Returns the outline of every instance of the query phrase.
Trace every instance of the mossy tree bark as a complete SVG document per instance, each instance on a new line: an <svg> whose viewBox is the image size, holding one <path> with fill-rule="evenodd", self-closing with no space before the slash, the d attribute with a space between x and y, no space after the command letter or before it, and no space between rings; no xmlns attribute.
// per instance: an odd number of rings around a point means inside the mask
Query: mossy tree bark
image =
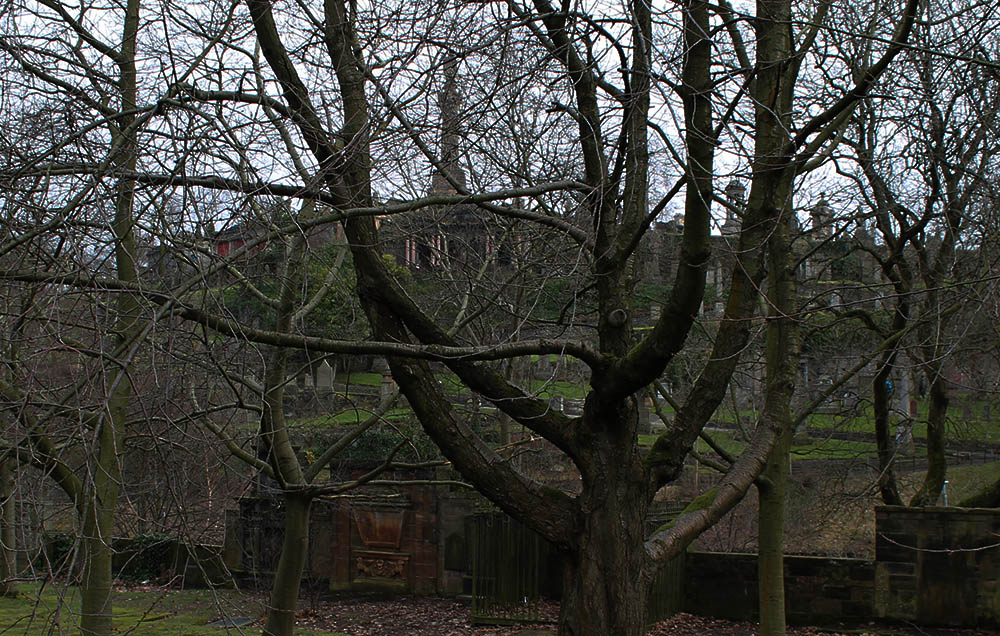
<svg viewBox="0 0 1000 636"><path fill-rule="evenodd" d="M767 636L785 635L785 611L783 547L789 452L793 435L791 405L798 366L796 268L790 233L790 223L794 214L792 197L796 168L792 161L790 135L794 96L799 65L793 58L790 2L761 0L757 4L757 77L754 85L755 123L754 177L749 197L749 207L769 210L774 223L770 226L767 241L768 284L766 290L769 308L765 344L765 391L763 413L758 426L771 428L776 440L757 485L759 495L758 566L758 586L761 635ZM813 23L822 22L822 10Z"/></svg>
<svg viewBox="0 0 1000 636"><path fill-rule="evenodd" d="M937 503L943 490L947 467L945 448L947 417L947 410L949 402L947 383L940 368L932 362L928 361L932 369L931 373L937 372L930 380L930 386L927 425L927 458L928 466L921 485L909 503L911 507L931 506Z"/></svg>

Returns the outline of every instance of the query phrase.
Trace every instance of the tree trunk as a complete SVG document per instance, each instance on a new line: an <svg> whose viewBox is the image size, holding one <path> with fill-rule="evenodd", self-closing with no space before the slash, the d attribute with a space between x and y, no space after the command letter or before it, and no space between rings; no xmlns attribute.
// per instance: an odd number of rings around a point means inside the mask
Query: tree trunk
<svg viewBox="0 0 1000 636"><path fill-rule="evenodd" d="M308 553L308 539L311 496L287 490L306 485L302 469L292 445L284 414L284 386L289 350L282 347L273 349L265 371L265 381L260 428L260 440L266 449L266 457L272 467L277 482L284 490L285 515L283 544L273 584L264 632L265 636L292 636L293 632L300 584ZM295 284L300 272L305 241L297 238L285 253L285 260L278 275L280 286L279 302L275 319L275 330L285 334L290 330L297 291Z"/></svg>
<svg viewBox="0 0 1000 636"><path fill-rule="evenodd" d="M646 603L652 568L645 547L645 519L651 497L649 480L630 440L635 438L638 418L635 398L621 403L604 403L592 393L585 407L584 420L592 434L587 436L586 450L577 459L583 482L583 491L579 497L578 532L565 561L562 602L559 629L559 636L640 636L645 633Z"/></svg>
<svg viewBox="0 0 1000 636"><path fill-rule="evenodd" d="M294 630L296 609L302 575L307 560L309 541L309 525L311 498L307 496L289 494L284 497L285 507L284 536L281 554L275 575L264 631L264 636L292 636Z"/></svg>
<svg viewBox="0 0 1000 636"><path fill-rule="evenodd" d="M785 632L785 605L783 569L783 543L789 452L792 434L781 434L772 452L762 476L763 480L759 486L758 579L760 622L760 636L783 636Z"/></svg>
<svg viewBox="0 0 1000 636"><path fill-rule="evenodd" d="M16 538L15 534L14 469L14 464L12 460L0 460L0 597L14 597L17 593L17 586L15 581L17 574L15 543Z"/></svg>
<svg viewBox="0 0 1000 636"><path fill-rule="evenodd" d="M778 435L777 442L770 454L759 485L759 531L758 580L761 636L783 636L785 632L785 594L783 572L783 543L789 455L794 433L791 406L799 360L798 328L795 316L797 312L797 279L787 219L794 213L790 201L793 172L788 170L775 192L786 194L775 203L784 208L768 244L770 317L766 337L766 385L764 411L761 424L775 428Z"/></svg>
<svg viewBox="0 0 1000 636"><path fill-rule="evenodd" d="M590 514L585 514L578 549L564 556L563 591L558 636L640 636L645 633L646 603L650 579L643 540L644 518L647 505L642 489L618 487L606 494L586 493L582 496L584 510L591 509Z"/></svg>
<svg viewBox="0 0 1000 636"><path fill-rule="evenodd" d="M924 481L910 503L911 507L929 506L935 505L943 488L947 465L945 454L945 440L946 418L949 401L944 379L938 369L934 369L934 374L931 378L927 426L927 452L928 466Z"/></svg>
<svg viewBox="0 0 1000 636"><path fill-rule="evenodd" d="M897 450L894 437L890 427L890 396L886 383L898 350L894 347L885 354L881 365L873 380L872 385L874 412L874 423L879 464L879 487L883 502L887 505L902 505L903 501L899 491L894 468L894 461Z"/></svg>
<svg viewBox="0 0 1000 636"><path fill-rule="evenodd" d="M87 486L82 523L83 567L80 628L82 636L110 636L112 632L112 540L115 514L121 487L121 470L120 455L124 447L125 427L133 390L128 366L121 366L123 359L127 364L140 330L140 307L137 299L130 294L120 294L116 300L114 363L105 368L111 390L107 400L107 412L97 424L96 461L91 466L93 473ZM120 75L118 86L121 94L120 117L110 128L114 163L126 170L135 170L137 164L135 131L129 129L135 120L137 85L135 50L139 19L139 0L128 0L125 9L121 47L118 62ZM116 185L115 212L112 228L115 237L114 258L117 279L127 284L137 283L134 206L135 180L123 177Z"/></svg>
<svg viewBox="0 0 1000 636"><path fill-rule="evenodd" d="M102 424L100 453L92 483L88 490L88 496L82 524L82 551L83 557L80 631L82 636L110 636L112 632L112 539L115 509L119 492L120 470L115 444L109 440L117 434L109 417Z"/></svg>

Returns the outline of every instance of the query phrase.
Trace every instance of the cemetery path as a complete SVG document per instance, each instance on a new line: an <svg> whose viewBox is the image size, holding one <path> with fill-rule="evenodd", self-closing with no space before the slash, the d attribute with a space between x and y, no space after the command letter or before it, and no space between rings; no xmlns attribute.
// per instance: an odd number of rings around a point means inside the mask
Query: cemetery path
<svg viewBox="0 0 1000 636"><path fill-rule="evenodd" d="M401 597L389 599L364 599L344 597L316 601L299 613L297 623L300 627L341 632L350 636L552 636L555 632L553 624L558 613L558 606L554 603L543 606L542 615L553 622L548 624L495 626L471 626L469 606L455 600L426 597ZM648 632L648 636L757 636L757 626L753 623L740 623L685 614L677 614L669 620L658 623ZM895 626L870 632L870 636L996 636L998 632L981 630L941 629ZM788 629L789 636L847 636L843 633L812 627L799 627ZM851 630L851 636L867 636L865 631Z"/></svg>

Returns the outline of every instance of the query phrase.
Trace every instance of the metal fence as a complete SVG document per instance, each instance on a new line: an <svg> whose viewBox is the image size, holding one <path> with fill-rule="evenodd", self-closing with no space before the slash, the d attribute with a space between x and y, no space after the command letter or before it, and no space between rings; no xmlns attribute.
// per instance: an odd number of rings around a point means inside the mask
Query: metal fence
<svg viewBox="0 0 1000 636"><path fill-rule="evenodd" d="M541 590L552 587L551 573L546 571L554 561L553 548L533 531L501 512L491 512L474 515L470 519L470 527L472 566L472 604L471 619L474 624L504 624L537 622L541 620ZM647 615L650 623L666 619L682 609L683 599L684 553L659 569L647 599Z"/></svg>
<svg viewBox="0 0 1000 636"><path fill-rule="evenodd" d="M537 534L505 514L496 512L474 515L471 519L472 576L472 623L507 624L539 621L540 616L540 582L543 551L548 552L549 546Z"/></svg>
<svg viewBox="0 0 1000 636"><path fill-rule="evenodd" d="M667 619L683 609L684 596L683 592L684 586L685 553L683 552L664 565L659 571L649 591L647 602L647 622L651 624Z"/></svg>

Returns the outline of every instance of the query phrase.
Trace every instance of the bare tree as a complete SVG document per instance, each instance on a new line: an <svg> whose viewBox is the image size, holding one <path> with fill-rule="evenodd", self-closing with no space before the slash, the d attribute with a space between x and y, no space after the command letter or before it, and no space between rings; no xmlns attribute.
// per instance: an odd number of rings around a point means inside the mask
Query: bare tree
<svg viewBox="0 0 1000 636"><path fill-rule="evenodd" d="M164 22L166 43L147 43L167 63L144 74L144 104L139 105L134 80L119 87L129 106L104 114L90 84L45 75L16 39L4 38L3 52L40 81L116 122L133 119L110 137L122 145L102 164L86 156L14 158L4 175L17 184L55 174L74 199L65 212L78 215L86 184L116 183L117 218L108 224L117 270L4 270L7 280L101 291L114 297L115 360L131 361L144 338L168 316L221 336L268 345L262 414L263 454L246 459L278 480L301 522L308 516L309 477L290 451L283 422L282 390L289 351L381 354L424 429L468 482L555 545L564 559L561 634L641 634L645 626L645 593L658 568L734 505L761 473L773 445L791 434L796 342L794 276L787 231L796 176L824 160L854 109L897 55L916 16L916 1L893 9L874 36L876 55L856 60L857 72L830 82L836 89L801 108L796 100L828 19L831 5L800 9L788 0L761 0L752 18L753 42L744 43L746 19L730 7L694 0L664 10L636 1L593 8L551 5L547 0L499 5L411 4L367 6L332 0L315 7L248 0L203 23L189 22L162 5L149 5ZM684 347L704 299L719 148L740 152L750 136L754 147L737 158L751 178L725 310L708 359L670 426L644 457L637 444L639 396ZM197 254L199 246L156 208L164 189L177 187L188 201L213 188L237 200L268 195L312 201L296 217L272 222L233 253L171 287L150 285L124 267L136 257L128 239L134 226ZM673 525L646 536L645 521L655 492L678 476L691 446L724 397L738 357L750 340L765 278L768 286L768 371L764 410L750 444L715 488L701 496ZM452 233L464 218L479 218L495 237L532 235L510 271L500 258L464 258L469 267L442 268L469 302L437 303L418 278L385 258L388 219L442 214ZM332 223L342 224L369 333L361 340L292 329L304 234ZM581 476L579 492L566 492L538 483L481 439L448 399L437 377L441 368L518 425L549 441L572 461ZM253 294L274 311L274 328L263 328L220 309L209 290L212 273L240 276L235 259L270 241L287 241L275 295ZM634 293L639 244L682 190L684 222L671 283L656 300L661 314L639 331ZM585 364L589 385L582 416L565 415L508 371L511 360L563 355ZM457 113L473 143L464 147L471 177L453 170L462 153L430 124L437 114L429 89L450 74L477 86ZM297 572L301 573L300 523L290 525L282 587L266 631L289 633ZM461 260L442 231L429 244L428 270ZM86 45L102 50L91 26L50 8ZM106 404L127 408L129 377L120 365ZM522 113L506 117L514 93L531 109L545 103L544 126ZM483 255L501 253L501 242L461 239L455 247L481 245ZM559 247L556 267L533 255L542 242ZM781 499L780 446L767 487ZM653 168L669 165L676 180L661 188ZM131 56L136 26L130 13L122 19ZM558 302L555 314L533 311L544 297ZM136 186L152 215L134 214ZM104 87L105 77L82 66L89 83ZM780 556L780 533L771 550Z"/></svg>
<svg viewBox="0 0 1000 636"><path fill-rule="evenodd" d="M955 16L947 21L931 20L919 29L916 49L906 53L906 63L888 78L897 96L895 101L869 99L859 111L851 139L859 169L855 177L882 241L867 247L893 289L883 302L891 312L891 329L912 332L883 353L873 380L875 427L879 450L881 495L886 504L903 505L894 463L898 451L891 428L892 380L895 369L913 359L919 379L914 384L928 387L927 442L928 469L922 484L909 502L914 507L934 504L942 491L946 467L945 443L949 397L948 360L964 330L957 311L972 311L971 299L985 290L980 275L968 266L974 254L984 247L974 230L976 203L991 186L989 176L996 166L995 141L999 102L987 49L996 36L993 25L960 7L929 5L930 14ZM909 404L903 404L902 411L909 417Z"/></svg>

